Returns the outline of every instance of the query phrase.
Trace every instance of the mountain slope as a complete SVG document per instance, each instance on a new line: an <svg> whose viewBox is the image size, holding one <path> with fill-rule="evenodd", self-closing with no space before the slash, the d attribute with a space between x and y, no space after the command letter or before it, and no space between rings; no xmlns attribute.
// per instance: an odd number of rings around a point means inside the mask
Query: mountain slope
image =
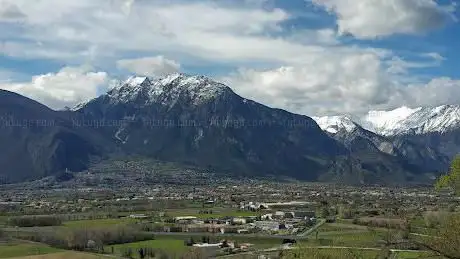
<svg viewBox="0 0 460 259"><path fill-rule="evenodd" d="M347 116L326 116L324 117L314 117L314 118L320 127L331 136L345 145L348 149L352 150L356 149L355 145L361 142L361 148L364 143L362 141L367 141L367 146L369 150L373 150L385 153L391 155L396 155L397 150L395 150L392 142L384 137L363 128Z"/></svg>
<svg viewBox="0 0 460 259"><path fill-rule="evenodd" d="M371 111L363 120L365 125L376 132L383 135L390 136L409 134L417 134L417 135L433 133L445 133L456 129L460 127L460 105L444 105L437 107L431 108L429 107L412 109L405 107L399 108L395 110L386 112L382 111Z"/></svg>
<svg viewBox="0 0 460 259"><path fill-rule="evenodd" d="M456 155L460 153L460 105L443 105L435 108L427 107L414 109L402 108L387 112L371 112L364 120L368 122L371 128L377 129L376 131L393 139L399 145L407 147L407 143L421 147L425 147L421 156L415 155L416 150L410 147L405 149L406 154L411 154L412 159L419 156L418 160L425 163L425 168L438 172L442 172L448 170L449 161Z"/></svg>
<svg viewBox="0 0 460 259"><path fill-rule="evenodd" d="M405 135L399 137L383 136L365 129L351 119L345 116L333 116L329 117L315 117L315 119L323 130L329 134L329 135L345 145L353 154L361 159L367 158L367 161L381 161L381 163L392 166L392 170L407 171L417 174L424 173L432 173L443 172L448 164L449 159L435 148L431 145L409 138ZM387 115L382 118L373 118L382 124L394 128L395 123L390 119L395 113ZM397 111L395 115L400 115L401 111ZM396 116L397 119L401 119L401 116ZM394 165L400 165L402 169Z"/></svg>
<svg viewBox="0 0 460 259"><path fill-rule="evenodd" d="M11 182L36 179L49 175L57 174L66 170L79 171L87 167L91 158L105 153L103 147L111 147L108 143L102 142L98 146L97 134L89 133L87 129L76 130L68 113L56 112L32 100L11 92L0 90L0 132L0 172L1 182Z"/></svg>
<svg viewBox="0 0 460 259"><path fill-rule="evenodd" d="M107 122L108 126L96 128L102 134L108 136L121 145L126 152L168 161L173 161L211 168L219 172L265 176L285 176L305 180L335 181L353 183L390 183L395 181L406 182L412 175L411 168L392 154L393 148L386 139L363 129L359 125L346 121L340 121L354 136L348 142L346 134L341 134L339 127L330 127L329 131L336 131L335 134L325 133L312 118L265 106L237 95L228 87L203 76L190 76L182 74L173 74L163 78L155 79L143 77L133 77L117 86L104 95L76 108L76 112L90 121Z"/></svg>
<svg viewBox="0 0 460 259"><path fill-rule="evenodd" d="M323 130L329 135L347 147L351 154L359 160L365 170L371 172L368 176L373 178L377 181L384 182L404 182L413 178L415 173L419 172L419 167L415 164L410 163L402 156L398 147L394 144L392 140L367 130L362 127L347 116L327 116L323 117L313 117Z"/></svg>
<svg viewBox="0 0 460 259"><path fill-rule="evenodd" d="M323 173L329 171L334 160L347 155L347 149L325 134L311 118L294 114L278 109L272 109L236 95L230 88L205 77L174 74L158 80L146 78L133 78L111 90L107 94L93 100L77 111L86 117L102 121L119 121L117 126L99 128L100 131L122 144L124 149L130 152L165 160L183 162L211 168L221 171L239 174L287 176L308 180L315 180Z"/></svg>
<svg viewBox="0 0 460 259"><path fill-rule="evenodd" d="M427 112L417 118L428 118L437 123L425 123L422 131L412 130L392 136L383 136L365 129L359 124L344 116L312 118L265 106L237 95L229 87L205 77L174 74L161 78L133 77L119 84L102 96L64 111L54 111L34 101L7 91L0 91L0 134L0 161L2 182L7 182L35 179L69 170L78 171L86 169L93 160L108 157L117 152L128 155L181 163L211 169L215 172L233 175L286 177L312 181L333 181L345 183L375 183L382 184L403 183L419 179L419 174L429 172L442 172L448 163L449 155L459 150L460 140L455 120L434 120L438 114L455 114L455 107L440 109L437 113ZM386 116L373 118L381 130L394 131L401 125L419 125L419 120L408 120L423 111L406 109ZM449 129L425 133L427 129L440 128Z"/></svg>

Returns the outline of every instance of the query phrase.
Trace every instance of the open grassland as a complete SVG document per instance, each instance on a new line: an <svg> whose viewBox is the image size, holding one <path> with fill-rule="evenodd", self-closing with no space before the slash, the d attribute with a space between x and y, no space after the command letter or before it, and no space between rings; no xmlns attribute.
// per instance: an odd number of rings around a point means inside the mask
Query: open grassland
<svg viewBox="0 0 460 259"><path fill-rule="evenodd" d="M86 228L99 227L109 226L122 225L126 225L138 222L140 220L129 218L119 218L117 219L102 219L88 220L68 221L63 223L63 226L71 228L83 228L88 227Z"/></svg>
<svg viewBox="0 0 460 259"><path fill-rule="evenodd" d="M108 253L112 253L112 248L115 255L119 255L119 256L123 255L126 250L131 249L133 257L137 259L139 249L151 249L159 252L160 251L165 253L173 257L179 257L189 251L190 247L185 246L184 241L180 239L166 238L161 239L123 244L115 245L106 247L105 249Z"/></svg>
<svg viewBox="0 0 460 259"><path fill-rule="evenodd" d="M70 252L63 252L44 255L27 256L19 257L14 257L14 259L92 259L111 258L119 258L114 256L107 257L109 256L93 254L85 253L74 252L68 251Z"/></svg>
<svg viewBox="0 0 460 259"><path fill-rule="evenodd" d="M324 223L318 230L318 231L323 232L343 231L362 230L368 230L368 227L364 226L356 225L352 224L336 223Z"/></svg>
<svg viewBox="0 0 460 259"><path fill-rule="evenodd" d="M46 255L59 252L62 252L62 250L50 247L45 245L34 243L11 243L9 244L0 244L0 258L8 258L25 256L38 255Z"/></svg>
<svg viewBox="0 0 460 259"><path fill-rule="evenodd" d="M348 259L353 258L364 258L368 259L375 258L379 255L379 251L368 251L349 249L321 249L305 247L301 247L295 251L289 251L284 254L287 254L286 259L295 258L306 258L310 259L321 258Z"/></svg>
<svg viewBox="0 0 460 259"><path fill-rule="evenodd" d="M305 247L301 247L297 250L289 251L285 252L287 259L294 258L299 258L295 256L297 255L301 256L300 258L310 259L321 258L347 259L354 258L364 258L368 259L381 258L382 255L386 254L386 252L379 250L365 250L349 248L323 248ZM392 258L399 259L405 259L428 258L435 258L429 256L432 254L425 252L421 251L419 252L392 252Z"/></svg>
<svg viewBox="0 0 460 259"><path fill-rule="evenodd" d="M379 241L383 239L384 234L379 232L375 232L358 230L359 231L354 231L344 232L340 231L324 232L319 232L317 240L315 234L312 234L311 238L301 242L307 244L323 246L336 246L359 247L375 247L379 245Z"/></svg>
<svg viewBox="0 0 460 259"><path fill-rule="evenodd" d="M437 258L436 256L429 252L419 251L421 252L397 252L393 253L396 254L396 258L401 259L414 259L433 258Z"/></svg>

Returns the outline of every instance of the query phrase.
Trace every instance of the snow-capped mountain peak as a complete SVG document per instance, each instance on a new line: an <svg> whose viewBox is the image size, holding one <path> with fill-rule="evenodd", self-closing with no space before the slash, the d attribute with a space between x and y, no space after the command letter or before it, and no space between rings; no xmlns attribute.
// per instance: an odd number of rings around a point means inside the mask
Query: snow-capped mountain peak
<svg viewBox="0 0 460 259"><path fill-rule="evenodd" d="M148 84L149 82L148 78L146 77L141 77L133 76L129 78L120 86L126 85L128 86L135 87L141 85L145 83Z"/></svg>
<svg viewBox="0 0 460 259"><path fill-rule="evenodd" d="M127 81L117 84L119 85L107 93L114 102L121 102L125 103L130 101L137 100L140 96L144 98L147 103L159 102L165 105L171 105L178 101L178 97L187 97L195 105L211 100L229 89L228 87L209 78L204 76L191 76L179 73L174 73L161 78L139 77L130 77Z"/></svg>
<svg viewBox="0 0 460 259"><path fill-rule="evenodd" d="M412 109L408 107L404 106L390 111L371 111L362 119L362 123L363 127L371 131L384 135L390 135L400 127L401 122L405 120L410 116L420 110L421 108Z"/></svg>
<svg viewBox="0 0 460 259"><path fill-rule="evenodd" d="M406 107L402 107L391 111L373 111L363 118L363 126L368 129L377 133L388 136L411 133L412 134L423 134L435 132L443 133L452 129L460 127L460 106L456 105L443 105L438 107L430 108L431 107L411 109Z"/></svg>
<svg viewBox="0 0 460 259"><path fill-rule="evenodd" d="M352 121L349 117L345 116L326 116L322 117L313 117L314 121L315 120L322 130L332 134L336 134L343 130L344 130L349 133L353 132L358 126L355 122Z"/></svg>

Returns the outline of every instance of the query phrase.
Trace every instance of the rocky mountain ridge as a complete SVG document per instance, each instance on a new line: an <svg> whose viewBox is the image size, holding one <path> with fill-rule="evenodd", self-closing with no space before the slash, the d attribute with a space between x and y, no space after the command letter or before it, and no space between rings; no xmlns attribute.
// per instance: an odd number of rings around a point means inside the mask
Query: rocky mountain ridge
<svg viewBox="0 0 460 259"><path fill-rule="evenodd" d="M412 135L383 135L372 132L349 118L341 116L330 118L314 118L268 107L264 105L237 95L230 87L203 76L191 76L183 74L173 74L160 78L132 77L110 89L107 93L73 108L62 111L53 111L21 96L9 99L9 93L1 92L0 98L14 101L1 103L4 114L22 114L28 119L42 119L44 115L52 119L59 119L60 123L37 131L44 134L35 135L33 127L16 134L9 128L3 129L5 138L1 139L0 146L8 156L0 157L0 163L15 169L1 172L1 176L13 181L19 181L56 174L69 169L77 171L89 168L93 159L103 159L115 153L149 158L203 168L227 175L257 177L283 177L311 181L331 181L358 184L387 184L419 181L424 173L443 171L448 160L448 155L458 146L456 142L439 149L435 142L436 136L429 140L418 138L417 131L412 131ZM32 163L22 163L28 167L20 167L20 160L10 158L21 153L30 154ZM50 139L39 149L29 149L35 142ZM431 130L433 125L452 125L456 120L447 120L448 123L427 124ZM12 177L14 171L28 170L20 177ZM10 141L15 136L24 139L23 143ZM405 118L413 116L419 111L410 110ZM442 109L438 113L454 113L452 109ZM66 132L66 137L57 137L50 132L58 132L58 136ZM35 166L36 161L42 161L47 166ZM50 154L45 157L35 154ZM428 118L430 113L426 112L424 117Z"/></svg>

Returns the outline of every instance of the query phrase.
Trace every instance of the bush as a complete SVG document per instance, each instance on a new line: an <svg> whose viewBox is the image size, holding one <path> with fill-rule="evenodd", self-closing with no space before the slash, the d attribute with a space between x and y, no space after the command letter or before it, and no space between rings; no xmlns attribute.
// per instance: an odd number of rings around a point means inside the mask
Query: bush
<svg viewBox="0 0 460 259"><path fill-rule="evenodd" d="M426 227L430 228L434 228L439 226L440 224L446 220L448 216L447 213L443 212L435 211L430 211L426 213L425 212L424 219Z"/></svg>
<svg viewBox="0 0 460 259"><path fill-rule="evenodd" d="M8 221L8 225L20 227L27 227L46 226L58 226L62 224L62 221L60 217L56 216L20 216L22 217L17 217L9 218Z"/></svg>

